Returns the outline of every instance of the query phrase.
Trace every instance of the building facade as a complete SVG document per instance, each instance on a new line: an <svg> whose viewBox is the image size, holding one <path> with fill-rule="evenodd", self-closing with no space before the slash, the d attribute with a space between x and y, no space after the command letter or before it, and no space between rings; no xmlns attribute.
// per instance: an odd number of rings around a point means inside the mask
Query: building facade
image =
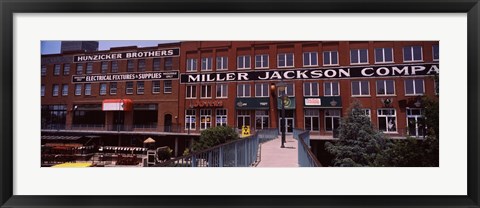
<svg viewBox="0 0 480 208"><path fill-rule="evenodd" d="M91 52L98 51L99 46L99 42L97 41L62 41L61 44L61 53L62 53L70 51L78 51Z"/></svg>

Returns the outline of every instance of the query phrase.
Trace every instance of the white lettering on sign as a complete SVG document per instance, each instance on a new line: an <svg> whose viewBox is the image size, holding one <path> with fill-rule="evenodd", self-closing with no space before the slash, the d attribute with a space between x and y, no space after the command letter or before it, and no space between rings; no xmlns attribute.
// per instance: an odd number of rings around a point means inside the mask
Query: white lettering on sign
<svg viewBox="0 0 480 208"><path fill-rule="evenodd" d="M321 104L321 99L319 98L305 98L305 105L308 106L320 106Z"/></svg>

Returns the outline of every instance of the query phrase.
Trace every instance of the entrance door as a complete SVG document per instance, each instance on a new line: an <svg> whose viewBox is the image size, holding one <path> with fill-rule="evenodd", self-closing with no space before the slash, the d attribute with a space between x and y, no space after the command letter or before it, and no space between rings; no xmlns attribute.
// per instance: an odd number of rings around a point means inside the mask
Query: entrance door
<svg viewBox="0 0 480 208"><path fill-rule="evenodd" d="M172 130L172 115L170 114L166 114L164 117L164 124L165 126L164 131L167 132L171 132Z"/></svg>
<svg viewBox="0 0 480 208"><path fill-rule="evenodd" d="M113 126L113 130L119 131L123 131L124 129L124 111L115 111L113 120L114 120Z"/></svg>
<svg viewBox="0 0 480 208"><path fill-rule="evenodd" d="M288 133L293 133L294 123L294 118L285 118L285 123L281 117L279 120L279 125L280 123L279 127L280 133L282 132L282 128L283 128L287 127L286 128L285 132Z"/></svg>

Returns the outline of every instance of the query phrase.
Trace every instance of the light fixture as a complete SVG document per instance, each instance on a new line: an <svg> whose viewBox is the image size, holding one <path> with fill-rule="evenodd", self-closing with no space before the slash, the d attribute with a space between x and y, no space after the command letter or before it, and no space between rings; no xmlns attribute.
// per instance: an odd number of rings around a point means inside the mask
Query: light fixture
<svg viewBox="0 0 480 208"><path fill-rule="evenodd" d="M420 106L421 108L421 104L422 104L420 99L416 99L418 100L414 103L415 107L419 108Z"/></svg>
<svg viewBox="0 0 480 208"><path fill-rule="evenodd" d="M330 102L331 106L336 106L337 105L337 101L333 100Z"/></svg>

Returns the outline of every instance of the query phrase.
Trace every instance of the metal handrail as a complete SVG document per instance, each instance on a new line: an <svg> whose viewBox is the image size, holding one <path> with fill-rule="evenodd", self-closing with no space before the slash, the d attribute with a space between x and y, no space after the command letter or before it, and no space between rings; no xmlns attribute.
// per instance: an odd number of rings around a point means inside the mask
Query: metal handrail
<svg viewBox="0 0 480 208"><path fill-rule="evenodd" d="M293 137L298 140L298 164L302 167L322 167L321 163L318 160L311 150L310 145L310 132L299 129L294 129L294 133Z"/></svg>

